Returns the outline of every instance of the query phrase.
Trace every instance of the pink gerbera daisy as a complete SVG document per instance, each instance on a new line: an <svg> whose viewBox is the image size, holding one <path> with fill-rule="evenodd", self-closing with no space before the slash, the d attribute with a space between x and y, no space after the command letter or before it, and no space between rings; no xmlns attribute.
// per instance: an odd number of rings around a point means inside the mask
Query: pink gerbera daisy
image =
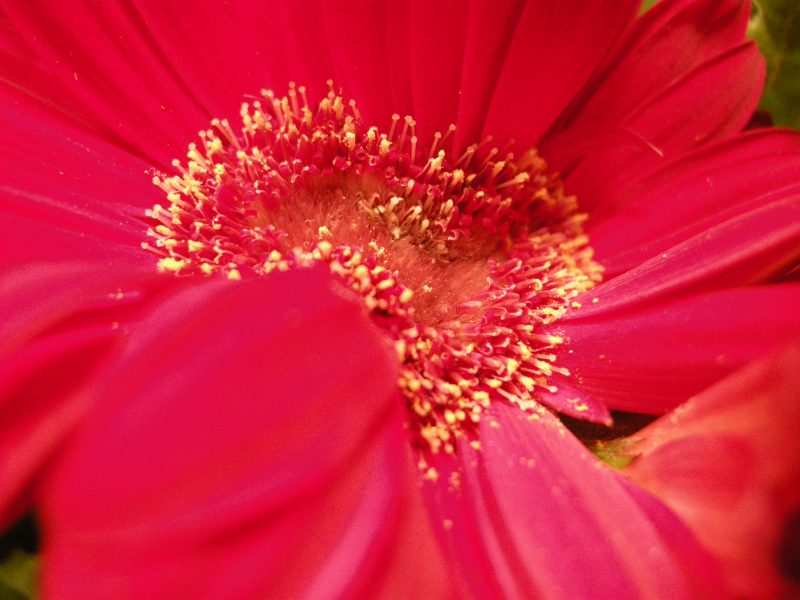
<svg viewBox="0 0 800 600"><path fill-rule="evenodd" d="M213 2L1 3L0 12L4 251L0 305L6 318L0 329L0 445L13 450L0 457L0 527L35 508L43 526L43 586L54 597L326 597L330 596L693 597L745 589L688 510L672 506L698 533L699 544L685 524L649 494L597 460L572 431L613 426L613 411L661 415L743 365L784 346L800 333L800 287L790 281L800 258L800 136L775 129L746 131L763 83L763 60L743 37L750 3L739 0L665 0L640 17L638 2L530 2ZM660 494L658 461L645 455L630 474Z"/></svg>

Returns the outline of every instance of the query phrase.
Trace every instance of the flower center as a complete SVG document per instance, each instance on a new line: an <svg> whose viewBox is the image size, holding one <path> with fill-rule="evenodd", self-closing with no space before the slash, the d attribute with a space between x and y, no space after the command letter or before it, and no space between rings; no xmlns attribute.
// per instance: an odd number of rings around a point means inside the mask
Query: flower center
<svg viewBox="0 0 800 600"><path fill-rule="evenodd" d="M602 270L593 260L574 197L565 195L560 181L533 149L519 158L491 147L488 139L457 154L452 150L453 126L422 149L411 117L394 116L388 133L364 124L354 101L346 102L329 81L328 96L312 108L304 88L291 85L285 98L262 89L263 100L242 104L240 134L225 120L212 120L210 129L200 132L201 145L190 144L186 166L173 160L177 175L156 174L153 182L166 193L167 203L147 212L154 222L144 247L160 256L159 269L182 275L211 275L219 272L234 280L288 270L323 265L359 297L374 320L394 342L401 369L399 385L407 401L415 441L422 451L455 453L457 438L466 435L477 446L476 427L491 402L509 403L532 414L543 409L536 399L538 390L554 390L547 381L553 372L569 374L555 364L553 349L564 341L541 330L563 316L575 296L599 282Z"/></svg>

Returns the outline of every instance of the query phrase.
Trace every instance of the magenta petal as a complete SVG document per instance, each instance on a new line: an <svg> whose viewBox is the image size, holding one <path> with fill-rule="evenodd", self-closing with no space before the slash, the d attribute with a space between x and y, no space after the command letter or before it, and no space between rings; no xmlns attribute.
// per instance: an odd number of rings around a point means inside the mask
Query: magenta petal
<svg viewBox="0 0 800 600"><path fill-rule="evenodd" d="M3 2L3 11L11 25L27 43L25 48L13 48L0 61L0 78L14 85L0 85L0 94L10 96L15 101L35 102L43 113L60 115L65 121L80 125L157 164L165 165L183 150L186 142L207 122L208 116L160 51L131 4L113 1L98 4L79 0L64 4L34 0L26 3ZM208 77L209 81L217 81L219 77Z"/></svg>
<svg viewBox="0 0 800 600"><path fill-rule="evenodd" d="M461 92L460 84L469 10L464 3L457 0L440 0L436 2L409 2L410 34L410 69L414 114L422 139L429 140L435 131L446 131L450 123L455 121Z"/></svg>
<svg viewBox="0 0 800 600"><path fill-rule="evenodd" d="M4 106L0 120L0 162L3 172L0 190L4 236L2 246L3 256L55 259L80 258L104 259L115 253L135 254L146 260L139 247L145 233L144 209L158 202L161 193L152 183L146 172L152 165L131 155L90 130L76 128L62 115L52 117L40 109L28 98L17 101L0 99ZM41 252L42 247L48 247L49 252Z"/></svg>
<svg viewBox="0 0 800 600"><path fill-rule="evenodd" d="M133 264L119 271L109 270L105 264L63 263L53 264L29 263L23 268L0 275L0 314L5 315L0 325L0 479L0 530L8 525L30 504L32 491L46 466L86 413L91 403L78 389L101 371L105 358L120 339L133 306L142 298L143 281L156 279L155 274L140 272Z"/></svg>
<svg viewBox="0 0 800 600"><path fill-rule="evenodd" d="M402 515L398 492L407 464L400 418L402 401L396 397L396 365L391 349L364 316L361 307L320 271L299 271L241 284L207 282L172 297L131 332L130 345L91 393L101 400L77 442L69 449L41 496L46 537L44 588L56 596L159 597L220 597L336 595L357 589L365 574L382 567L379 557L389 551Z"/></svg>
<svg viewBox="0 0 800 600"><path fill-rule="evenodd" d="M136 1L135 18L140 19L168 64L192 96L192 100L209 116L228 116L237 109L245 94L257 94L262 87L284 89L288 81L301 75L289 73L288 55L295 52L295 48L290 46L291 40L283 33L289 29L287 17L280 2L269 2L260 10L245 2L229 2L222 5L215 1L201 0L194 1L189 11L184 3L172 0L154 1ZM319 55L319 63L325 60Z"/></svg>
<svg viewBox="0 0 800 600"><path fill-rule="evenodd" d="M152 272L157 257L142 251L141 247L128 244L123 241L129 234L101 225L93 232L81 232L73 228L82 218L72 219L57 211L46 210L47 218L40 220L37 216L28 219L0 213L0 227L6 234L3 249L3 264L0 271L6 272L16 268L24 269L30 265L46 264L55 260L93 263L106 269L113 268L124 274L127 269L146 269ZM48 217L58 221L61 216L66 217L60 226L46 222ZM34 271L38 266L30 266Z"/></svg>
<svg viewBox="0 0 800 600"><path fill-rule="evenodd" d="M589 234L597 259L606 267L606 277L613 277L632 268L682 242L727 222L748 219L748 215L759 213L766 203L789 198L800 193L800 136L792 132L777 130L759 130L745 133L719 144L711 145L665 165L644 179L631 181L618 189L614 204L608 203L593 213L589 225ZM756 238L763 234L754 223L747 234ZM712 251L716 248L712 240L705 245ZM742 246L761 246L757 242Z"/></svg>
<svg viewBox="0 0 800 600"><path fill-rule="evenodd" d="M776 194L776 198L757 198L751 203L717 224L710 224L641 264L595 288L577 300L587 306L578 313L578 318L590 318L597 313L606 313L624 308L628 310L638 304L657 301L692 293L764 283L786 271L800 258L800 189L790 195ZM599 298L599 303L590 303L589 298Z"/></svg>
<svg viewBox="0 0 800 600"><path fill-rule="evenodd" d="M480 451L463 442L459 447L459 466L450 477L441 477L437 483L441 535L462 563L479 596L489 594L523 598L695 598L699 589L713 587L713 577L685 561L685 552L697 553L697 547L689 541L676 544L674 531L662 527L668 522L661 515L652 519L650 512L666 510L651 498L653 505L644 509L619 476L600 463L546 410L533 420L508 406L496 405L481 423ZM681 525L673 518L669 525Z"/></svg>
<svg viewBox="0 0 800 600"><path fill-rule="evenodd" d="M612 425L612 418L610 412L603 402L588 394L584 391L571 386L569 378L555 373L549 380L550 385L555 386L555 391L540 391L537 398L546 405L561 413L578 419L600 424Z"/></svg>
<svg viewBox="0 0 800 600"><path fill-rule="evenodd" d="M28 263L25 267L0 274L0 313L5 317L0 323L0 358L5 359L38 337L68 323L71 318L84 311L93 311L88 320L91 324L104 324L111 327L114 315L99 308L125 304L140 297L146 287L160 278L140 264L122 262L112 266L106 263L54 262L50 263Z"/></svg>
<svg viewBox="0 0 800 600"><path fill-rule="evenodd" d="M729 51L708 61L675 82L626 117L623 124L652 142L668 157L682 151L714 140L723 138L742 129L748 122L757 104L763 84L764 72L763 60L754 43L750 42L735 47ZM698 105L703 107L703 112L695 111Z"/></svg>
<svg viewBox="0 0 800 600"><path fill-rule="evenodd" d="M601 174L600 164L611 148L618 144L637 153L627 155L627 162L631 163L631 156L658 160L658 156L648 147L648 143L661 144L661 139L645 139L648 132L630 129L630 117L700 66L743 42L749 9L748 3L737 0L666 0L659 3L635 22L623 36L554 130L549 133L543 148L551 163L562 172L573 166L579 159L594 150L597 154L597 175ZM687 114L679 104L663 103L659 110L673 113L669 121L688 116L687 124L697 119L707 125L731 117L719 108L716 97L708 107L698 101ZM597 194L594 189L604 182L597 180L573 188L583 190L583 206L591 206L613 200L613 194ZM755 81L750 77L726 85L741 85L743 90L750 90ZM708 86L707 90L699 90L714 97L715 88ZM749 96L753 102L757 101L758 90ZM617 165L625 170L625 162Z"/></svg>
<svg viewBox="0 0 800 600"><path fill-rule="evenodd" d="M605 402L610 408L638 412L659 413L670 409L746 362L775 350L800 336L800 285L787 284L712 292L636 309L602 310L604 299L585 311L581 308L558 324L558 333L568 339L557 359L558 364L569 369L577 386Z"/></svg>
<svg viewBox="0 0 800 600"><path fill-rule="evenodd" d="M621 32L633 19L639 2L629 0L617 1L612 4L590 3L573 0L554 2L547 0L534 0L525 4L499 73L492 100L489 106L483 133L495 136L502 144L514 138L524 150L537 144L542 135L580 90Z"/></svg>
<svg viewBox="0 0 800 600"><path fill-rule="evenodd" d="M4 107L0 119L0 160L5 168L1 189L18 189L33 195L62 198L77 210L87 211L93 208L126 206L141 209L151 206L161 193L152 183L146 172L155 165L138 155L122 141L98 129L94 122L75 121L72 114L49 110L49 106L42 106L42 97L32 91L24 95L16 88L0 88L0 101ZM58 91L50 90L53 97L60 97Z"/></svg>
<svg viewBox="0 0 800 600"><path fill-rule="evenodd" d="M34 485L63 442L81 422L91 405L77 391L79 386L96 374L103 359L115 342L114 332L107 326L99 325L95 327L59 335L53 335L31 343L26 348L0 363L0 482L0 531L4 530L31 507Z"/></svg>
<svg viewBox="0 0 800 600"><path fill-rule="evenodd" d="M503 1L505 2L472 2L469 6L469 12L459 94L457 129L455 136L455 146L461 149L479 140L489 104L492 100L495 87L524 7L524 3Z"/></svg>
<svg viewBox="0 0 800 600"><path fill-rule="evenodd" d="M661 167L664 162L705 144L733 135L746 125L756 107L764 79L763 59L753 43L745 43L704 63L663 90L609 131L584 131L588 149L577 166L563 164L565 159L555 154L553 163L569 170L565 182L566 188L579 197L584 208L590 210L615 202L615 192L629 181ZM581 142L574 140L571 145L580 147Z"/></svg>
<svg viewBox="0 0 800 600"><path fill-rule="evenodd" d="M731 597L763 598L791 597L789 583L780 572L777 558L787 518L800 510L800 407L797 401L800 396L800 351L795 348L742 369L637 434L638 444L633 451L639 456L628 469L630 476L657 494L695 530L700 540L721 562Z"/></svg>
<svg viewBox="0 0 800 600"><path fill-rule="evenodd" d="M387 40L387 30L391 25L387 20L387 3L363 1L331 3L322 1L315 9L323 14L324 41L333 63L338 66L335 73L329 73L328 77L335 76L336 85L341 86L347 96L356 99L359 109L367 122L383 127L389 125L392 112L396 110L392 105L392 87L396 84L387 68L389 54L393 52Z"/></svg>
<svg viewBox="0 0 800 600"><path fill-rule="evenodd" d="M611 127L624 121L629 114L686 74L704 62L743 42L749 11L748 3L737 0L662 0L630 27L613 52L605 61L573 109L572 118L561 126L569 131L582 132Z"/></svg>

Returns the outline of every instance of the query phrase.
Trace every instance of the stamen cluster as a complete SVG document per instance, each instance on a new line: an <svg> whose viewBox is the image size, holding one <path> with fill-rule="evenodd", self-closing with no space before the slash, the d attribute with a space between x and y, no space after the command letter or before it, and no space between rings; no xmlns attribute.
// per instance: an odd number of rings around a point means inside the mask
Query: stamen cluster
<svg viewBox="0 0 800 600"><path fill-rule="evenodd" d="M262 89L262 99L241 105L241 132L235 132L227 120L213 120L209 129L200 133L200 144L190 144L185 165L173 160L177 175L156 174L153 182L166 193L167 203L150 209L152 243L142 245L159 256L159 269L182 275L222 274L234 280L298 268L324 266L361 299L366 309L394 342L401 368L399 385L408 403L415 438L422 451L455 453L457 437L467 435L476 446L475 427L492 402L508 402L533 415L541 409L536 390L554 390L547 380L554 373L569 374L555 364L554 348L564 340L540 331L563 315L575 296L599 282L601 269L593 260L574 197L565 195L560 181L533 150L518 158L490 146L490 139L456 154L451 146L455 126L435 135L428 151L421 150L413 118L394 115L388 134L364 125L354 101L346 102L329 81L329 93L312 109L305 88L292 85L284 98Z"/></svg>

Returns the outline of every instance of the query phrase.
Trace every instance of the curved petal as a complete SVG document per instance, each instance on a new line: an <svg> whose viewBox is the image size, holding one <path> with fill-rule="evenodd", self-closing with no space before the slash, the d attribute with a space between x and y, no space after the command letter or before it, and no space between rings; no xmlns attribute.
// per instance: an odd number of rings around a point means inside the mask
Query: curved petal
<svg viewBox="0 0 800 600"><path fill-rule="evenodd" d="M297 72L298 66L289 64L291 53L299 54L292 45L293 39L286 11L281 1L271 0L259 6L242 2L219 3L209 0L193 2L190 9L185 3L174 1L136 0L133 12L154 45L206 114L205 121L197 125L204 128L211 117L235 117L245 95L257 95L261 88L286 89L289 79L303 75ZM299 43L316 41L300 27L295 34ZM324 64L327 55L320 53L317 61Z"/></svg>
<svg viewBox="0 0 800 600"><path fill-rule="evenodd" d="M410 36L410 68L414 113L422 139L429 140L435 131L446 131L450 123L454 122L458 108L462 70L469 10L465 8L464 3L457 0L442 0L438 2L409 2Z"/></svg>
<svg viewBox="0 0 800 600"><path fill-rule="evenodd" d="M118 268L122 273L126 268L154 270L157 259L155 255L142 251L140 245L142 237L137 238L112 226L96 225L88 214L76 215L68 211L51 210L49 201L42 198L45 208L38 216L27 218L12 214L0 214L0 225L5 235L0 244L3 259L0 274L31 263L58 261L73 261L92 262L107 268ZM31 208L20 203L20 213L28 213ZM86 231L81 231L80 227L84 222L90 224Z"/></svg>
<svg viewBox="0 0 800 600"><path fill-rule="evenodd" d="M581 139L596 137L599 145L608 146L608 136L617 134L630 115L649 103L680 79L707 61L731 49L743 41L749 12L749 3L739 0L662 0L643 15L632 25L597 71L580 96L560 120L545 142L546 154L555 167L563 171L576 162L589 148ZM693 113L700 111L707 117L707 108L696 102Z"/></svg>
<svg viewBox="0 0 800 600"><path fill-rule="evenodd" d="M0 329L0 418L0 479L0 530L11 523L30 504L32 489L47 463L91 407L86 398L75 391L99 373L108 354L122 339L146 288L152 288L156 276L133 269L111 272L102 264L61 263L57 264L29 264L23 268L5 273L0 278L0 311L4 316Z"/></svg>
<svg viewBox="0 0 800 600"><path fill-rule="evenodd" d="M609 408L644 413L660 413L670 409L748 361L777 349L800 335L800 286L792 284L718 291L637 309L602 312L602 300L591 317L582 318L582 309L576 311L577 318L564 319L558 323L557 332L568 340L558 354L557 364L571 371L573 384L604 401Z"/></svg>
<svg viewBox="0 0 800 600"><path fill-rule="evenodd" d="M75 391L97 372L104 358L113 347L118 338L109 326L98 326L66 334L51 336L32 343L22 351L0 364L0 413L2 420L0 427L0 446L3 450L0 460L0 479L4 482L0 493L0 532L4 530L31 507L33 489L49 461L91 408Z"/></svg>
<svg viewBox="0 0 800 600"><path fill-rule="evenodd" d="M623 124L655 145L667 156L728 136L743 129L750 119L756 107L764 81L764 61L754 43L748 41L707 61L670 85L626 116ZM703 114L697 111L697 105L704 107ZM713 88L714 94L708 92L709 87Z"/></svg>
<svg viewBox="0 0 800 600"><path fill-rule="evenodd" d="M565 187L580 198L582 208L590 211L614 200L617 189L661 167L665 161L709 142L723 139L743 129L756 108L764 78L764 61L753 43L745 43L709 60L669 86L618 123L616 130L598 134L598 142L593 142L591 129L583 132L589 139L582 144L590 147L580 158L578 165L566 167ZM563 163L564 159L555 154L555 164Z"/></svg>
<svg viewBox="0 0 800 600"><path fill-rule="evenodd" d="M44 590L55 595L107 595L117 597L231 597L337 595L352 593L375 570L380 573L402 522L401 483L408 468L392 350L363 315L361 307L320 271L296 271L246 283L213 282L191 288L161 305L131 333L131 342L92 393L103 400L41 494L46 535Z"/></svg>
<svg viewBox="0 0 800 600"><path fill-rule="evenodd" d="M619 41L613 52L603 63L587 88L562 120L559 129L581 131L591 131L600 124L621 122L646 101L669 87L671 83L709 59L740 44L744 38L749 12L749 4L740 0L662 0L639 18Z"/></svg>
<svg viewBox="0 0 800 600"><path fill-rule="evenodd" d="M663 506L650 497L651 506L643 507L618 475L600 463L545 409L534 420L512 407L497 404L480 424L480 450L467 442L459 445L459 460L449 473L442 471L436 484L427 484L435 490L441 520L440 534L477 584L484 583L483 593L522 598L678 598L713 597L716 583L705 562L689 564L686 555L698 556L698 549L676 518L666 519ZM677 530L686 534L681 544L675 540Z"/></svg>
<svg viewBox="0 0 800 600"><path fill-rule="evenodd" d="M461 149L479 141L490 103L516 30L520 23L525 3L510 1L493 1L480 0L469 3L468 19L462 69L461 67L457 117L458 128L455 133L455 148Z"/></svg>
<svg viewBox="0 0 800 600"><path fill-rule="evenodd" d="M153 164L133 155L127 148L120 148L87 125L70 123L61 115L49 115L30 102L11 102L6 99L3 103L0 155L4 168L3 189L22 189L36 194L49 195L56 191L75 206L86 207L90 200L102 206L148 207L152 205L152 198L157 190L152 184L148 171L153 169Z"/></svg>
<svg viewBox="0 0 800 600"><path fill-rule="evenodd" d="M29 3L3 2L0 8L11 24L28 43L29 48L14 48L0 63L0 80L4 93L19 101L33 102L44 112L54 112L73 122L90 124L91 129L107 139L123 144L154 164L167 166L170 160L183 152L186 143L210 118L195 101L192 93L174 72L128 4L119 2L97 3L81 1L67 4L50 3L37 0Z"/></svg>
<svg viewBox="0 0 800 600"><path fill-rule="evenodd" d="M625 27L630 24L639 5L639 1L627 0L611 3L588 3L577 0L554 2L547 0L532 0L526 4L521 14L499 74L486 117L483 134L493 136L501 145L513 138L523 150L536 145L540 138L579 91Z"/></svg>
<svg viewBox="0 0 800 600"><path fill-rule="evenodd" d="M96 320L92 324L100 322L110 325L123 311L146 295L150 288L154 288L170 279L157 276L151 268L126 264L109 269L109 265L101 262L89 263L70 262L66 263L31 263L22 268L3 273L0 282L0 314L5 315L0 325L0 358L7 357L44 333L68 328L74 317L83 314L96 315Z"/></svg>
<svg viewBox="0 0 800 600"><path fill-rule="evenodd" d="M464 597L459 591L466 590L451 560L444 554L431 525L430 511L419 488L419 470L410 457L406 464L399 467L407 469L405 485L399 502L402 509L397 518L402 523L395 535L387 535L382 554L373 563L374 569L362 571L355 596L379 598L427 598L455 599Z"/></svg>
<svg viewBox="0 0 800 600"><path fill-rule="evenodd" d="M800 135L794 132L769 129L748 132L718 144L711 145L665 165L650 176L618 189L616 202L605 204L592 214L588 230L596 258L604 266L607 278L627 271L692 236L764 205L769 196L786 198L800 191Z"/></svg>
<svg viewBox="0 0 800 600"><path fill-rule="evenodd" d="M97 167L84 183L76 180L70 167L56 174L34 168L20 169L22 160L8 162L19 170L9 183L0 183L0 218L5 236L0 245L6 265L25 260L93 260L107 262L154 263L154 255L141 251L141 243L146 237L147 226L144 219L144 209L118 203L114 191L103 190L103 179L108 173ZM150 206L154 205L159 197L158 191L153 185L142 198L149 198ZM130 188L142 188L137 181ZM92 186L92 175L97 176Z"/></svg>
<svg viewBox="0 0 800 600"><path fill-rule="evenodd" d="M556 373L549 378L549 384L556 389L538 392L538 400L544 404L562 414L584 421L610 426L613 422L612 416L605 404L600 400L586 393L586 391L579 388L571 387L569 377Z"/></svg>
<svg viewBox="0 0 800 600"><path fill-rule="evenodd" d="M797 401L800 396L800 351L796 347L742 369L635 435L638 443L629 450L638 456L626 471L631 477L658 495L692 527L703 544L719 558L732 597L762 598L789 597L787 583L777 561L787 519L800 508L800 405Z"/></svg>
<svg viewBox="0 0 800 600"><path fill-rule="evenodd" d="M153 165L130 153L130 149L97 131L91 124L71 122L63 113L50 113L38 105L39 101L24 97L13 99L0 92L0 163L3 169L3 178L0 184L0 202L3 219L27 221L46 227L54 232L61 231L87 238L86 247L97 246L92 242L100 241L111 246L138 246L144 236L143 209L156 203L163 195L152 183L148 171ZM4 230L12 234L3 241L3 246L35 245L38 239L26 240L29 231L18 232L20 225L9 224ZM60 253L55 252L48 259L64 259ZM58 90L49 90L56 97Z"/></svg>
<svg viewBox="0 0 800 600"><path fill-rule="evenodd" d="M777 198L760 197L719 223L700 230L654 257L576 298L582 308L574 313L574 318L583 319L620 310L635 310L637 305L663 301L693 293L763 283L785 272L800 258L800 187L786 198L783 193L774 194Z"/></svg>

